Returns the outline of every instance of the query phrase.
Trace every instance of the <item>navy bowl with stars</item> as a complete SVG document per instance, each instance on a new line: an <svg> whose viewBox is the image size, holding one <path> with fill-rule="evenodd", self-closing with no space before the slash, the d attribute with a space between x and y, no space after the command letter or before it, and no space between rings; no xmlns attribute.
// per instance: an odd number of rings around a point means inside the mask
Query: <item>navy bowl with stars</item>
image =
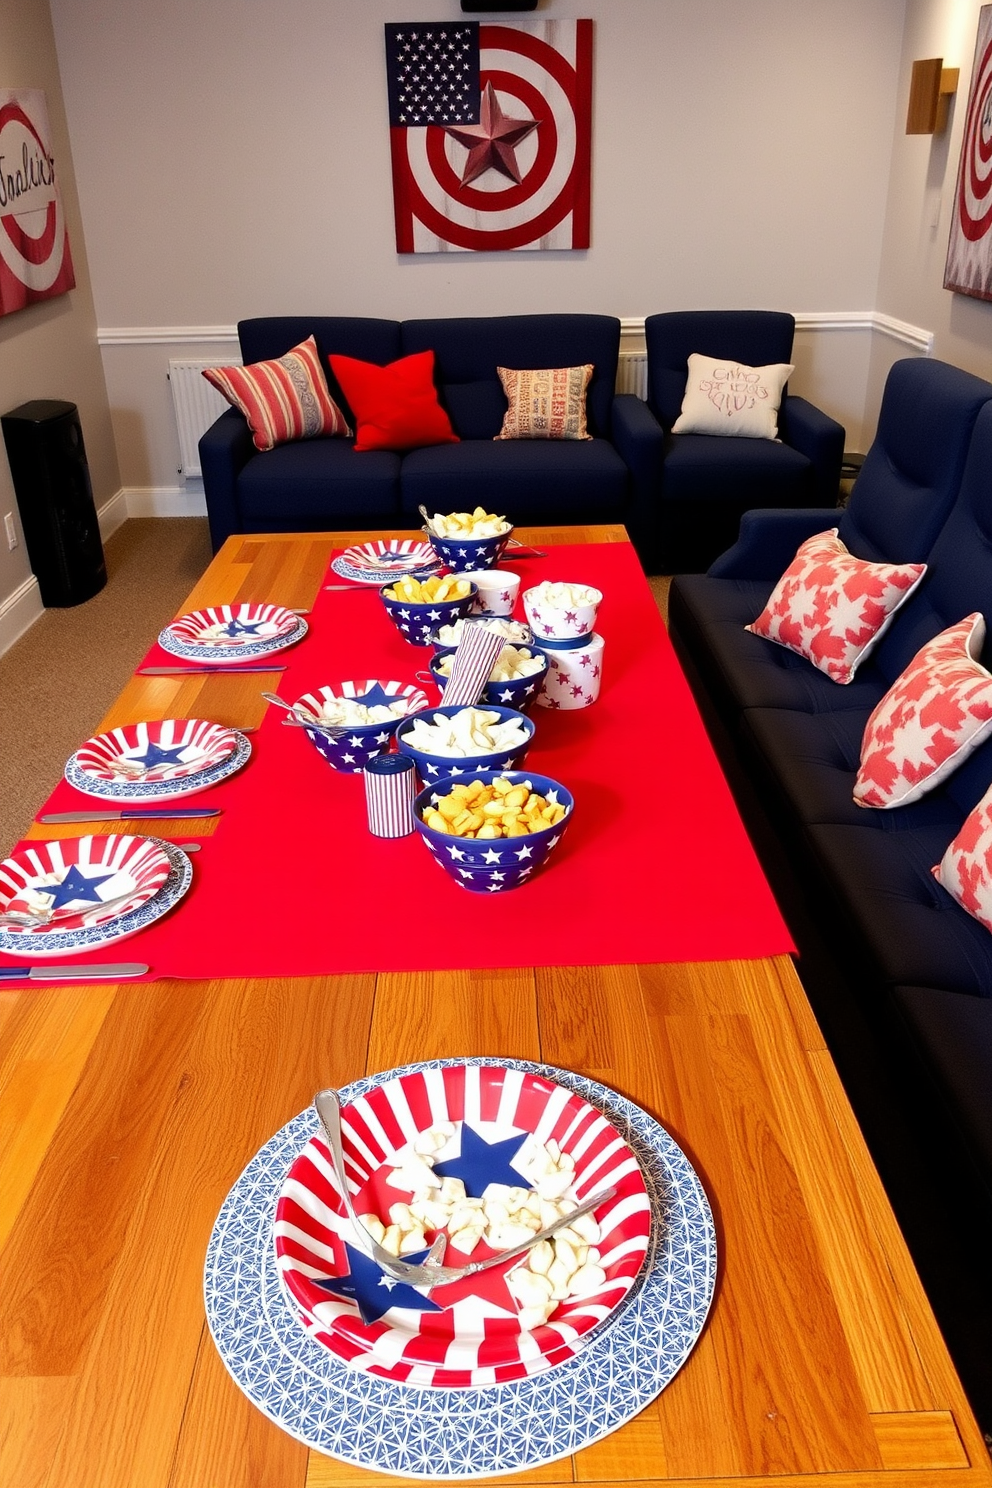
<svg viewBox="0 0 992 1488"><path fill-rule="evenodd" d="M428 529L428 537L436 553L446 566L454 572L468 572L497 566L513 532L513 527L509 526L504 533L491 537L472 538L461 535L443 537Z"/></svg>
<svg viewBox="0 0 992 1488"><path fill-rule="evenodd" d="M336 738L309 728L305 732L319 753L333 769L346 773L361 773L372 758L389 749L401 718L349 727ZM387 688L377 681L363 691L357 691L352 683L342 683L317 689L301 697L294 705L316 713L325 702L346 697L370 707L389 704L405 696L410 714L427 705L426 694L411 686Z"/></svg>
<svg viewBox="0 0 992 1488"><path fill-rule="evenodd" d="M432 633L441 626L451 624L469 614L478 591L476 585L470 584L469 593L461 599L436 602L416 603L392 598L388 592L394 587L392 582L380 588L380 596L387 613L404 639L415 645L430 646Z"/></svg>
<svg viewBox="0 0 992 1488"><path fill-rule="evenodd" d="M420 779L425 785L446 776L466 784L475 775L494 770L498 773L516 768L522 762L533 739L537 727L534 722L515 709L498 705L489 707L485 710L498 716L499 725L511 721L519 724L527 736L524 742L514 748L492 751L462 758L429 754L415 747L407 739L413 720L402 720L396 734L398 750L414 759ZM430 724L438 715L448 719L465 709L461 707L442 705L422 711L421 718Z"/></svg>
<svg viewBox="0 0 992 1488"><path fill-rule="evenodd" d="M541 690L549 667L547 656L536 647L529 647L531 654L542 662L540 671L506 681L487 683L479 703L487 707L505 707L524 712L528 712ZM438 687L442 692L449 679L440 670L438 665L443 658L453 656L456 648L450 647L437 650L430 663L430 670Z"/></svg>
<svg viewBox="0 0 992 1488"><path fill-rule="evenodd" d="M551 778L529 772L496 770L471 775L486 784L502 777L514 784L528 784L532 790L566 807L566 816L555 826L520 837L497 839L459 838L433 830L423 819L424 812L455 785L467 783L466 776L444 778L425 787L414 800L414 818L418 832L427 849L456 883L472 892L495 893L526 884L560 842L573 815L574 797L561 783Z"/></svg>

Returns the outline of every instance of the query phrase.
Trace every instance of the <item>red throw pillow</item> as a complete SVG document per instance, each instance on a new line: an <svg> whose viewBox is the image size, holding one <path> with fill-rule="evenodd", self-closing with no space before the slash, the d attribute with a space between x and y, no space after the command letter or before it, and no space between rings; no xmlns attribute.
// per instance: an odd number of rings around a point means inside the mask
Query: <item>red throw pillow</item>
<svg viewBox="0 0 992 1488"><path fill-rule="evenodd" d="M350 432L343 414L327 391L315 340L312 336L279 358L246 366L236 365L203 369L203 375L248 421L256 448L264 452L286 442L322 436L347 436Z"/></svg>
<svg viewBox="0 0 992 1488"><path fill-rule="evenodd" d="M329 362L356 420L356 436L354 448L358 451L385 449L399 450L458 441L447 414L439 403L433 380L434 353L428 350L399 359L384 367L339 354L330 354Z"/></svg>

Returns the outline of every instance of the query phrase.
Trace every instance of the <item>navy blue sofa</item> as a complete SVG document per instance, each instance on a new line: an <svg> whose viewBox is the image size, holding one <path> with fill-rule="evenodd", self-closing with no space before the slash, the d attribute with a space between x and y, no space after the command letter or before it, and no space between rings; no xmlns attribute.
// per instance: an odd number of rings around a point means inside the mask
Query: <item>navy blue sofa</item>
<svg viewBox="0 0 992 1488"><path fill-rule="evenodd" d="M614 408L614 441L632 472L634 507L630 531L648 572L673 572L703 569L736 539L742 514L752 508L824 506L837 504L845 434L841 425L806 400L785 391L779 413L779 440L722 437L698 434L671 434L686 390L688 359L693 352L754 366L791 362L795 323L793 315L772 311L681 311L650 315L645 322L648 375L647 402L624 394Z"/></svg>
<svg viewBox="0 0 992 1488"><path fill-rule="evenodd" d="M228 409L202 437L199 447L211 536L215 551L231 533L415 527L421 524L418 507L455 511L479 504L508 515L516 524L625 523L632 497L627 468L610 441L620 333L619 321L609 316L548 314L397 321L352 317L262 317L239 322L238 335L244 363L276 358L314 334L332 395L354 420L326 359L332 351L382 365L427 348L435 353L435 382L460 442L411 450L355 452L351 439L302 440L259 453L240 411ZM507 405L496 367L527 368L586 364L595 366L586 397L590 441L495 441Z"/></svg>
<svg viewBox="0 0 992 1488"><path fill-rule="evenodd" d="M888 378L875 440L845 510L752 511L743 519L739 541L703 574L680 575L671 585L670 632L800 947L799 969L891 1194L964 1379L987 1430L992 1422L992 1354L977 1331L992 1324L992 936L936 883L930 871L992 782L992 740L985 743L943 783L914 804L890 810L860 809L851 798L863 730L872 709L923 643L976 609L986 615L992 635L992 384L937 361L910 360L895 364ZM797 655L745 631L804 538L833 526L851 551L867 560L926 561L928 574L850 684L839 687ZM981 659L992 669L992 640Z"/></svg>

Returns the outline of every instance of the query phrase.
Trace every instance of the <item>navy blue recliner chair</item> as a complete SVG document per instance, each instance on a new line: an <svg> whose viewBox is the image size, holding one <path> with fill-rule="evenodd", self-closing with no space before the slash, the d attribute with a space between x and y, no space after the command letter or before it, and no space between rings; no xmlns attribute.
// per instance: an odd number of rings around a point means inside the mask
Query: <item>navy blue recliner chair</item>
<svg viewBox="0 0 992 1488"><path fill-rule="evenodd" d="M697 353L751 366L791 362L795 323L791 314L771 311L682 311L649 316L645 323L648 370L647 402L624 394L614 401L613 441L633 474L633 513L627 524L647 572L700 572L736 540L742 514L749 509L836 505L846 432L841 425L804 399L784 392L778 422L779 440L671 433L685 395L689 355Z"/></svg>

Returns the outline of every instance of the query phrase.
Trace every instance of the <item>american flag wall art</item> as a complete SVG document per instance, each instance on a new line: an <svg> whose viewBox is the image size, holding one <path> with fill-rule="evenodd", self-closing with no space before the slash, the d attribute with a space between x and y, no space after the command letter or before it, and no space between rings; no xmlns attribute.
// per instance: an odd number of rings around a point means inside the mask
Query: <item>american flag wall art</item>
<svg viewBox="0 0 992 1488"><path fill-rule="evenodd" d="M992 4L980 9L975 52L944 277L944 287L952 291L992 301Z"/></svg>
<svg viewBox="0 0 992 1488"><path fill-rule="evenodd" d="M457 21L388 24L385 28L396 243L398 253L572 249L590 246L592 20L482 23Z"/></svg>

